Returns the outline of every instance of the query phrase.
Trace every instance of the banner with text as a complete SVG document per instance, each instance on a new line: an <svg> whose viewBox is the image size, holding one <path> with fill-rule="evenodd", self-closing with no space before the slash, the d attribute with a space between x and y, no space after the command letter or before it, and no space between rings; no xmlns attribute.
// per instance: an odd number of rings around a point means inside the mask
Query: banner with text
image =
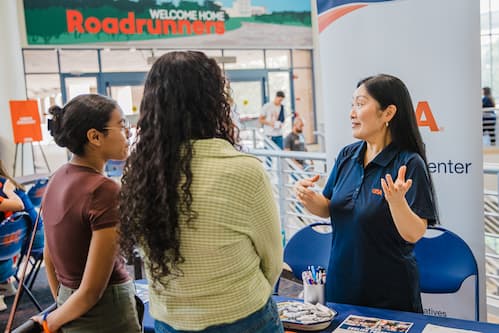
<svg viewBox="0 0 499 333"><path fill-rule="evenodd" d="M480 7L479 1L457 0L370 0L363 1L341 0L317 0L322 85L328 161L332 164L340 148L353 141L349 117L352 95L359 80L368 76L383 73L395 75L405 82L413 100L419 127L426 144L430 170L436 187L441 221L443 225L461 236L472 248L480 269L480 302L481 318L485 320L484 245L481 110L480 97Z"/></svg>
<svg viewBox="0 0 499 333"><path fill-rule="evenodd" d="M164 42L180 48L196 45L216 47L264 47L268 46L312 48L311 5L309 1L265 0L223 0L219 1L207 0L192 1L188 0L89 0L85 1L73 0L24 0L24 7L28 45L98 43L113 43L148 40L148 44L157 39L158 45L165 46Z"/></svg>
<svg viewBox="0 0 499 333"><path fill-rule="evenodd" d="M12 100L8 102L10 107L12 125L14 136L14 143L19 144L30 142L38 142L42 140L42 134L40 120L40 116L38 108L38 104L36 100Z"/></svg>

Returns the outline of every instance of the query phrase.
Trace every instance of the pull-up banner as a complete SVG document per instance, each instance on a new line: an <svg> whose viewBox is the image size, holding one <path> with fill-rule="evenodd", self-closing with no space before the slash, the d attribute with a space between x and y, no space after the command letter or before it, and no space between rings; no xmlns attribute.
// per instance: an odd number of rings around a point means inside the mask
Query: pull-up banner
<svg viewBox="0 0 499 333"><path fill-rule="evenodd" d="M146 40L159 40L158 45L165 47L172 46L180 48L205 46L242 48L257 47L285 47L312 48L311 9L311 1L265 0L197 0L85 0L24 0L24 7L28 44L66 44L124 42Z"/></svg>
<svg viewBox="0 0 499 333"><path fill-rule="evenodd" d="M332 163L340 148L353 141L349 118L352 95L359 80L368 76L383 73L395 75L405 82L412 96L419 127L426 145L430 169L436 188L442 225L462 237L472 249L477 260L480 272L480 305L481 319L485 319L484 246L482 154L480 84L480 2L465 0L379 0L363 1L339 0L317 0L321 72L328 161ZM424 308L428 314L450 315L455 312L430 301L425 297ZM474 319L474 302L472 298L463 298L458 306L469 309L470 319Z"/></svg>

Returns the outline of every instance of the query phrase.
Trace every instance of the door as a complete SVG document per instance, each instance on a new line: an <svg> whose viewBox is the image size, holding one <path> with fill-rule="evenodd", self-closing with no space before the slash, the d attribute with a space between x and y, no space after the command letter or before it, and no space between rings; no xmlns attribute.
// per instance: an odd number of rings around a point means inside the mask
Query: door
<svg viewBox="0 0 499 333"><path fill-rule="evenodd" d="M130 121L132 124L136 124L138 120L140 106L143 95L144 83L147 73L143 72L129 72L125 73L102 73L100 77L100 85L103 89L102 93L116 100L122 109L125 115Z"/></svg>
<svg viewBox="0 0 499 333"><path fill-rule="evenodd" d="M234 70L230 71L225 71L230 83L231 95L235 103L241 119L241 125L245 128L250 128L259 127L258 118L262 105L268 100L267 95L267 71L259 70Z"/></svg>
<svg viewBox="0 0 499 333"><path fill-rule="evenodd" d="M88 74L75 75L73 74L61 74L61 88L62 100L64 104L70 100L78 95L84 94L95 93L93 94L100 93L98 83L98 73L90 73Z"/></svg>

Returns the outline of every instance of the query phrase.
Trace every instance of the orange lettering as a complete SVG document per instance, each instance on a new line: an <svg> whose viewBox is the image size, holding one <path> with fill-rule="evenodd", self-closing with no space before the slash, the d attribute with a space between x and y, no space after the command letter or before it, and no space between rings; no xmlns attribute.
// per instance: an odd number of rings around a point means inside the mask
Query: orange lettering
<svg viewBox="0 0 499 333"><path fill-rule="evenodd" d="M84 24L87 32L95 34L100 32L101 30L101 23L99 19L95 17L90 17L86 19Z"/></svg>
<svg viewBox="0 0 499 333"><path fill-rule="evenodd" d="M190 21L186 20L181 20L177 22L178 26L178 30L180 33L191 34L191 26ZM185 28L185 29L182 28L186 27Z"/></svg>
<svg viewBox="0 0 499 333"><path fill-rule="evenodd" d="M152 20L148 20L147 23L147 29L149 34L161 34L161 22L160 20L156 20L154 21L155 25L153 28L153 22Z"/></svg>
<svg viewBox="0 0 499 333"><path fill-rule="evenodd" d="M75 30L80 33L83 33L84 31L82 24L83 22L83 17L81 13L79 11L75 10L66 10L66 14L67 26L68 32L71 33L75 31Z"/></svg>
<svg viewBox="0 0 499 333"><path fill-rule="evenodd" d="M225 32L225 25L223 21L219 21L215 23L215 32L218 34L224 34Z"/></svg>
<svg viewBox="0 0 499 333"><path fill-rule="evenodd" d="M418 126L422 127L425 126L429 127L431 132L437 132L440 130L439 129L436 122L428 102L426 101L420 101L422 102L418 102L415 113Z"/></svg>
<svg viewBox="0 0 499 333"><path fill-rule="evenodd" d="M143 32L143 27L146 26L148 20L146 19L137 19L136 22L136 29L138 34L142 34Z"/></svg>
<svg viewBox="0 0 499 333"><path fill-rule="evenodd" d="M198 34L203 34L205 29L204 24L202 21L196 20L198 21L194 21L192 25L192 28L195 34L200 35Z"/></svg>
<svg viewBox="0 0 499 333"><path fill-rule="evenodd" d="M118 25L118 19L116 18L105 18L102 22L102 28L105 33L112 34L116 34L119 32Z"/></svg>
<svg viewBox="0 0 499 333"><path fill-rule="evenodd" d="M134 34L135 32L135 16L134 12L128 12L128 17L120 20L119 26L122 33L125 34Z"/></svg>
<svg viewBox="0 0 499 333"><path fill-rule="evenodd" d="M211 21L206 21L205 24L205 28L206 34L210 34L212 33L211 29L212 27L214 28L216 27L215 22Z"/></svg>
<svg viewBox="0 0 499 333"><path fill-rule="evenodd" d="M176 22L172 20L164 20L162 21L163 25L163 34L167 34L171 33L173 34L177 34L177 29Z"/></svg>

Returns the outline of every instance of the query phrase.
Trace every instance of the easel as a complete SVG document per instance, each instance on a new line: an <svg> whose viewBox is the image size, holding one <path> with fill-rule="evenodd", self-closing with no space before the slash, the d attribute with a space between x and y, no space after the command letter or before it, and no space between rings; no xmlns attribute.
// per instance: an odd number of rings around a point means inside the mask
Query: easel
<svg viewBox="0 0 499 333"><path fill-rule="evenodd" d="M24 146L25 144L29 144L31 148L32 158L34 171L35 175L37 173L35 161L35 156L33 143L34 142L30 141L28 142L20 143L16 143L15 155L14 159L13 172L13 177L15 177L16 173L17 160L18 154L19 146L21 146L21 176L24 176ZM38 142L38 146L42 155L45 165L46 166L49 173L51 173L51 170L49 165L45 154L40 142Z"/></svg>

